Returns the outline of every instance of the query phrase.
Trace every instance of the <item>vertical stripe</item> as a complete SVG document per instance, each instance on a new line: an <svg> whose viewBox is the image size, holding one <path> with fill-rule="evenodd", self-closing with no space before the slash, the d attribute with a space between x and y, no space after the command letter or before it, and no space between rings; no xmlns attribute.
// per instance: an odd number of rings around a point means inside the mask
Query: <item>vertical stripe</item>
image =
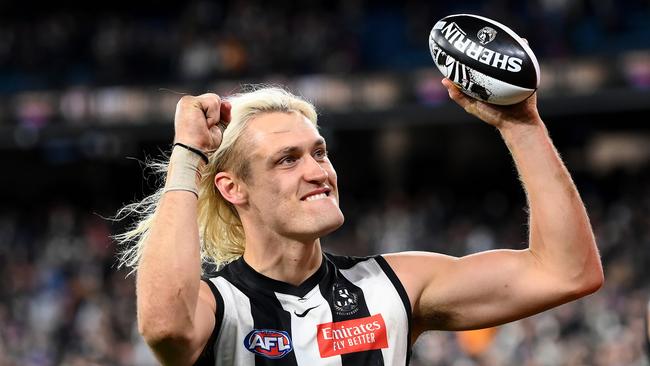
<svg viewBox="0 0 650 366"><path fill-rule="evenodd" d="M201 279L208 285L215 299L216 303L215 326L210 336L202 353L194 364L194 366L214 366L215 362L215 346L219 332L223 323L224 311L225 306L223 298L212 281L206 278Z"/></svg>
<svg viewBox="0 0 650 366"><path fill-rule="evenodd" d="M333 272L328 284L324 286L320 285L320 290L323 296L331 306L333 322L338 322L367 317L371 315L367 306L364 291L360 288L349 281L338 270ZM369 350L358 352L341 354L342 366L368 365L384 365L383 357L380 350Z"/></svg>
<svg viewBox="0 0 650 366"><path fill-rule="evenodd" d="M223 299L224 305L224 314L220 332L214 350L217 359L216 366L244 365L250 365L254 364L254 355L243 347L243 342L244 338L253 328L253 319L251 315L251 306L248 297L224 278L223 277L211 278L211 280L217 288Z"/></svg>
<svg viewBox="0 0 650 366"><path fill-rule="evenodd" d="M275 292L275 294L283 309L289 313L291 317L291 333L297 336L293 338L295 357L298 365L321 366L342 366L340 356L321 358L319 351L316 332L319 324L332 322L332 314L329 305L319 290L319 286L316 286L303 297Z"/></svg>
<svg viewBox="0 0 650 366"><path fill-rule="evenodd" d="M396 274L383 256L377 256L375 259L385 274L392 283L394 288L401 298L403 304L403 308L406 312L408 321L407 336L403 341L406 345L407 352L406 357L406 365L409 364L412 351L411 345L412 345L411 339L412 333L412 310L411 303L406 290Z"/></svg>
<svg viewBox="0 0 650 366"><path fill-rule="evenodd" d="M266 329L278 331L286 331L293 346L294 339L291 330L291 317L289 313L282 308L279 301L272 292L262 292L250 290L249 295L251 307L251 312L253 320L253 328L259 330ZM255 355L255 366L276 365L297 366L295 351L295 346L293 349L281 358L274 359L258 354Z"/></svg>
<svg viewBox="0 0 650 366"><path fill-rule="evenodd" d="M221 297L222 320L213 334L217 339L212 346L217 359L210 364L217 366L236 365L312 365L316 366L371 365L404 365L409 353L410 303L398 278L382 257L372 258L359 258L326 255L317 284L312 281L297 287L263 278L248 268L231 264L210 280L212 290ZM244 344L245 337L255 330L267 329L285 332L292 342L292 351L279 359L271 359L252 352ZM262 334L265 340L257 339L258 351L263 352L259 345L273 351L281 340L272 341L274 335Z"/></svg>
<svg viewBox="0 0 650 366"><path fill-rule="evenodd" d="M354 286L365 289L364 290L368 311L372 314L381 314L384 318L388 334L388 341L389 347L381 350L386 364L393 365L401 364L407 358L408 348L408 343L404 341L409 339L408 329L402 325L408 324L408 316L400 295L375 259L360 262L350 269L340 271Z"/></svg>

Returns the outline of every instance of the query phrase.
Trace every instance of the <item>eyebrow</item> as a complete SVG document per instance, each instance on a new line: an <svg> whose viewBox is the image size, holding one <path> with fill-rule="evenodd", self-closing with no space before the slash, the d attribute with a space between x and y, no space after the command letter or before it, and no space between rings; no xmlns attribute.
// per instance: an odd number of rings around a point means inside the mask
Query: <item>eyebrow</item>
<svg viewBox="0 0 650 366"><path fill-rule="evenodd" d="M275 158L279 155L292 154L296 153L296 152L301 150L301 147L293 145L292 146L288 146L284 147L269 156L268 160L270 163L274 163ZM313 142L312 146L314 147L324 145L326 145L324 138L320 137Z"/></svg>

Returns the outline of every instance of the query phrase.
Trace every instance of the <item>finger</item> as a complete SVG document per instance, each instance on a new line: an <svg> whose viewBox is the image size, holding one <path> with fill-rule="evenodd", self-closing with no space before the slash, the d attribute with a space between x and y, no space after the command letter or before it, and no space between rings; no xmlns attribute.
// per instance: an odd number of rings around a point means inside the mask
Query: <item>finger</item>
<svg viewBox="0 0 650 366"><path fill-rule="evenodd" d="M215 126L212 126L218 128L222 135L224 134L227 127L227 123L222 121Z"/></svg>
<svg viewBox="0 0 650 366"><path fill-rule="evenodd" d="M222 122L229 123L231 120L231 114L232 106L230 102L228 101L222 101L220 109L220 119Z"/></svg>
<svg viewBox="0 0 650 366"><path fill-rule="evenodd" d="M447 88L448 92L450 98L468 112L476 101L476 100L467 96L459 90L459 88L455 85L448 79L444 78L441 83Z"/></svg>
<svg viewBox="0 0 650 366"><path fill-rule="evenodd" d="M217 147L221 145L221 143L223 140L223 130L221 126L221 124L218 124L211 127L210 127L208 131L212 142L213 149L209 150L208 153L211 153L217 150Z"/></svg>
<svg viewBox="0 0 650 366"><path fill-rule="evenodd" d="M209 128L215 125L219 122L220 118L221 110L221 100L219 96L213 93L207 93L201 95L197 97L197 101L200 103L200 107L204 113L207 123L207 127Z"/></svg>

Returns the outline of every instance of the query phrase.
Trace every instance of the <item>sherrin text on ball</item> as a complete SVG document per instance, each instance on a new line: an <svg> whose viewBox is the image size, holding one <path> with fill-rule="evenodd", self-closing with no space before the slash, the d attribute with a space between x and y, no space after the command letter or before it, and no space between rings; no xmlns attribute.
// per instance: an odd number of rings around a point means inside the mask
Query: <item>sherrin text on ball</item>
<svg viewBox="0 0 650 366"><path fill-rule="evenodd" d="M523 101L535 92L540 83L540 71L538 62L527 42L506 26L496 21L480 16L468 14L449 15L438 21L430 32L429 45L434 62L443 75L457 85L467 95L486 102L499 105L509 105Z"/></svg>

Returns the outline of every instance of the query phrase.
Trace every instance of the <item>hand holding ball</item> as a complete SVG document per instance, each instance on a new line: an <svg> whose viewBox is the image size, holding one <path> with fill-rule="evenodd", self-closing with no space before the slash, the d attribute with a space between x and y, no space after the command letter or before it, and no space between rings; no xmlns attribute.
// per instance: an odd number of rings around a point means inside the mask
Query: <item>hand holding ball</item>
<svg viewBox="0 0 650 366"><path fill-rule="evenodd" d="M525 41L505 25L484 17L466 14L446 16L435 24L430 34L429 45L434 62L443 75L457 85L465 94L488 103L500 105L511 105L522 101L532 95L539 86L540 74L539 64L533 52Z"/></svg>

